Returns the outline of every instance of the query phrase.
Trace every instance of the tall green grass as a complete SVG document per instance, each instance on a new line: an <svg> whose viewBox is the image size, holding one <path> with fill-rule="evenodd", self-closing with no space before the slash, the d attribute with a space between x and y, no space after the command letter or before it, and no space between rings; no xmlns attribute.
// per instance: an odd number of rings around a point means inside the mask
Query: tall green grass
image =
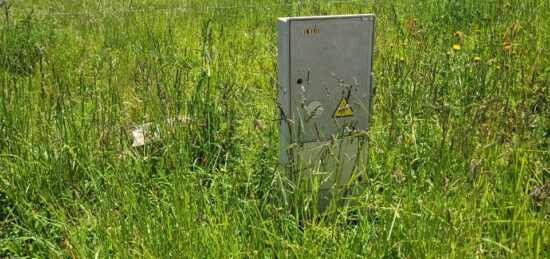
<svg viewBox="0 0 550 259"><path fill-rule="evenodd" d="M548 1L369 1L348 3L333 1L218 1L113 1L12 1L3 7L0 28L0 257L323 257L548 257L550 253L549 199L530 197L533 188L550 184L550 130L549 89L550 5ZM327 217L303 218L309 211L287 209L282 198L292 190L292 185L277 167L278 154L276 17L286 16L340 14L373 13L377 15L375 82L377 87L368 139L367 190L358 198L359 206L332 208ZM131 129L145 122L157 123L163 139L144 147L132 148ZM314 194L293 189L305 198Z"/></svg>

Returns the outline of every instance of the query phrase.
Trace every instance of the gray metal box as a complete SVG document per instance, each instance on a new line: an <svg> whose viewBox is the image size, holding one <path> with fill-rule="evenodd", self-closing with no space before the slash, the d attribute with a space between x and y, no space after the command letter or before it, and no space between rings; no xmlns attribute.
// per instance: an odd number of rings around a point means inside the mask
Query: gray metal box
<svg viewBox="0 0 550 259"><path fill-rule="evenodd" d="M318 183L320 198L318 207L322 209L327 206L327 202L334 193L329 190L338 185L347 194L350 186L363 181L363 177L359 176L361 164L360 158L365 151L363 145L365 133L369 125L372 85L372 67L375 21L374 15L365 15L352 15L280 18L278 23L279 71L279 108L281 121L280 128L280 169L288 172L296 182L299 177L306 176Z"/></svg>

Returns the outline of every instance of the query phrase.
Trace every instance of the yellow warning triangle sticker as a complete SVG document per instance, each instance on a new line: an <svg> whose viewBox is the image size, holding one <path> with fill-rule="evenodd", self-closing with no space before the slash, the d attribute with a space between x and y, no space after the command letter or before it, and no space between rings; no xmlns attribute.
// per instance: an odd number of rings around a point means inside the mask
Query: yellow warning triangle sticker
<svg viewBox="0 0 550 259"><path fill-rule="evenodd" d="M351 107L348 103L347 99L345 98L346 97L342 98L337 107L332 117L335 118L339 118L344 117L353 116L353 111Z"/></svg>

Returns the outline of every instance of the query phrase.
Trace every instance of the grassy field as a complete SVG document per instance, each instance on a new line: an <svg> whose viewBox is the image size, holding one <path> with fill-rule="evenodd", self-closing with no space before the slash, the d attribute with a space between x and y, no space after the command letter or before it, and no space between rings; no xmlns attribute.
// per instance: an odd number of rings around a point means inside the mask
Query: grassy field
<svg viewBox="0 0 550 259"><path fill-rule="evenodd" d="M0 20L0 256L95 258L166 257L315 257L338 258L369 257L486 257L549 258L550 250L550 1L544 0L309 1L271 0L91 1L2 1ZM368 187L356 206L330 209L324 217L307 218L305 209L290 210L281 202L283 193L296 192L277 168L278 155L277 76L277 18L288 16L371 13L378 15L374 70L377 92L374 98L372 124L368 134ZM146 147L132 148L131 129L145 122L158 123L162 139Z"/></svg>

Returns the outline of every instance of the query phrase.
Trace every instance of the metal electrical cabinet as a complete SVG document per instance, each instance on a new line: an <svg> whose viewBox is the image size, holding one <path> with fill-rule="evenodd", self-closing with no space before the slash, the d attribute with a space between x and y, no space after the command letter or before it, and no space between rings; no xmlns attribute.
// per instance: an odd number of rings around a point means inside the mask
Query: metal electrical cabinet
<svg viewBox="0 0 550 259"><path fill-rule="evenodd" d="M297 188L308 186L317 193L317 209L324 210L332 199L343 203L352 193L361 191L365 181L365 133L369 125L372 89L372 65L374 38L375 16L368 15L351 15L281 18L278 20L279 78L280 150L279 169L287 172Z"/></svg>

